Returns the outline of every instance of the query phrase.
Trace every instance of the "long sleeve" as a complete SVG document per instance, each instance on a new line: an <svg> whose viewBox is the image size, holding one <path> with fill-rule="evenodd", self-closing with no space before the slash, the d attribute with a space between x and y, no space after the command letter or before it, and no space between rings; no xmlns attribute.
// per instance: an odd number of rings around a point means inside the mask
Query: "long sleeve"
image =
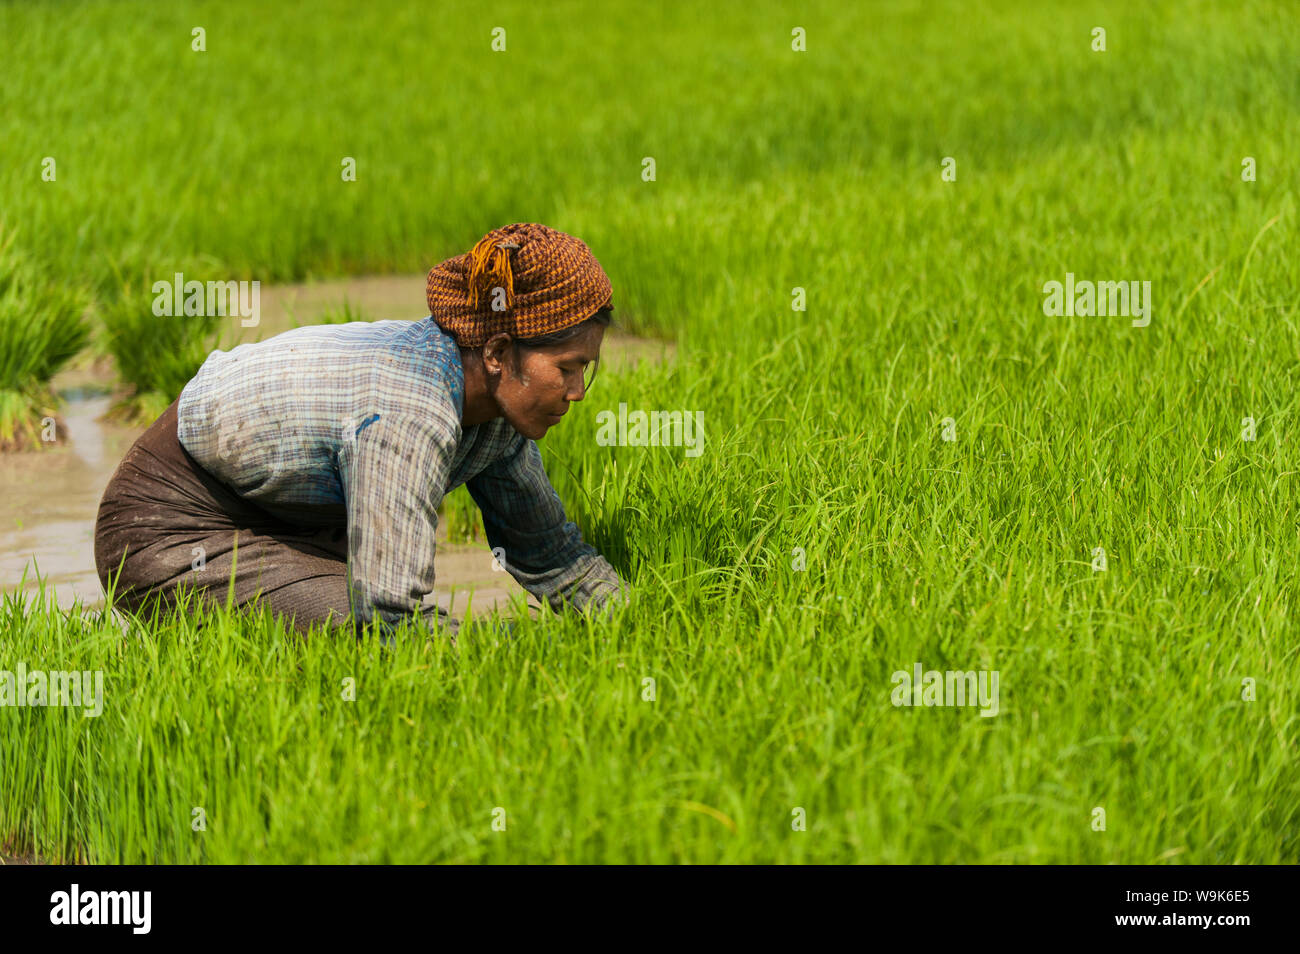
<svg viewBox="0 0 1300 954"><path fill-rule="evenodd" d="M591 546L583 541L578 527L566 519L562 503L547 477L536 441L518 436L510 452L466 482L469 492L481 511L490 547L502 551L504 567L525 590L558 611L566 601L581 612L628 600L628 589L611 565Z"/></svg>
<svg viewBox="0 0 1300 954"><path fill-rule="evenodd" d="M348 583L351 612L358 628L377 618L386 634L402 619L419 612L422 598L434 588L437 511L446 488L457 437L444 419L432 414L429 421L393 414L361 422L339 453L340 476L345 490L349 544Z"/></svg>

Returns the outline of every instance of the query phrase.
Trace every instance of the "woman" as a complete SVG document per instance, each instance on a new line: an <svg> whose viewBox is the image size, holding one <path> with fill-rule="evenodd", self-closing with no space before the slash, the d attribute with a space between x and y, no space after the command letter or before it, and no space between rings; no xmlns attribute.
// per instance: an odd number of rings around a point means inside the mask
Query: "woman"
<svg viewBox="0 0 1300 954"><path fill-rule="evenodd" d="M581 538L546 476L536 444L586 392L612 310L610 281L584 242L543 225L523 222L489 232L469 253L446 260L431 270L426 284L430 318L308 327L211 354L169 409L142 435L118 466L100 503L95 534L96 569L112 601L136 612L155 597L172 603L191 586L207 601L223 602L231 585L236 606L263 602L302 633L313 623L359 627L374 621L387 637L399 620L415 612L427 624L420 602L433 588L437 509L445 493L464 483L482 512L487 538L502 564L528 592L559 610L566 603L584 611L627 596L612 566Z"/></svg>

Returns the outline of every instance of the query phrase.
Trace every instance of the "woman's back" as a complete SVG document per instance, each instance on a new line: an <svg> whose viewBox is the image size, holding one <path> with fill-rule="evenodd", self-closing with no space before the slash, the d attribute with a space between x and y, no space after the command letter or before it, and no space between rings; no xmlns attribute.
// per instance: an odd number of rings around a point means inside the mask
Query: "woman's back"
<svg viewBox="0 0 1300 954"><path fill-rule="evenodd" d="M267 340L212 353L181 394L178 409L178 437L188 453L209 472L243 496L271 509L342 506L345 501L339 475L339 454L370 424L396 417L416 417L436 425L454 443L460 444L464 378L455 341L431 320L416 321L391 320L298 328Z"/></svg>

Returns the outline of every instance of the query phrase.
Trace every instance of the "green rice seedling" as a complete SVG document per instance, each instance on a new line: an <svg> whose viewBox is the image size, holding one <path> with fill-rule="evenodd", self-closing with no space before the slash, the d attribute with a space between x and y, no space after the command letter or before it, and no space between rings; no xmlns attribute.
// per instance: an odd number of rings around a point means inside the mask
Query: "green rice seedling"
<svg viewBox="0 0 1300 954"><path fill-rule="evenodd" d="M51 377L86 344L89 327L80 315L85 301L84 293L64 282L54 281L16 246L17 233L0 231L0 450L30 449L39 447L58 436L48 423L57 410L57 401L50 387Z"/></svg>
<svg viewBox="0 0 1300 954"><path fill-rule="evenodd" d="M175 399L217 345L224 323L231 319L212 314L159 314L155 312L175 309L170 287L174 273L187 274L185 269L153 268L140 270L126 280L120 273L117 283L99 312L109 350L116 362L118 373L127 390L109 415L131 425L145 425L156 419ZM188 269L188 274L211 274L218 271L210 266Z"/></svg>
<svg viewBox="0 0 1300 954"><path fill-rule="evenodd" d="M359 304L354 304L346 297L341 304L329 307L321 315L317 324L338 324L373 320Z"/></svg>
<svg viewBox="0 0 1300 954"><path fill-rule="evenodd" d="M453 490L444 496L440 510L440 519L444 524L450 541L461 543L486 541L481 513L464 485Z"/></svg>
<svg viewBox="0 0 1300 954"><path fill-rule="evenodd" d="M313 321L305 322L299 320L292 305L287 303L285 308L292 328L297 328L312 324L339 324L373 320L370 314L358 303L354 303L346 296L341 303L329 305L318 314Z"/></svg>

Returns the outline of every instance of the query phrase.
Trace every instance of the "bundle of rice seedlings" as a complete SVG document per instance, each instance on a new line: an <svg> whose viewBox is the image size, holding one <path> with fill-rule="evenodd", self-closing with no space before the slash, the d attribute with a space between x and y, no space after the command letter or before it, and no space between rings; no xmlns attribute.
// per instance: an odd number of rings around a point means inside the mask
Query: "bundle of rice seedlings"
<svg viewBox="0 0 1300 954"><path fill-rule="evenodd" d="M0 450L26 450L46 447L58 439L57 401L50 384L52 377L86 344L89 328L82 315L87 297L81 289L54 281L15 245L16 234L0 231Z"/></svg>
<svg viewBox="0 0 1300 954"><path fill-rule="evenodd" d="M144 268L135 270L127 280L119 272L117 284L100 311L108 349L116 363L119 377L126 387L124 395L109 413L110 417L139 427L153 422L175 399L217 344L218 331L233 319L215 314L186 315L166 306L168 294L155 289L157 282L172 282L174 273L186 275L214 274L218 271L209 264L184 268Z"/></svg>

